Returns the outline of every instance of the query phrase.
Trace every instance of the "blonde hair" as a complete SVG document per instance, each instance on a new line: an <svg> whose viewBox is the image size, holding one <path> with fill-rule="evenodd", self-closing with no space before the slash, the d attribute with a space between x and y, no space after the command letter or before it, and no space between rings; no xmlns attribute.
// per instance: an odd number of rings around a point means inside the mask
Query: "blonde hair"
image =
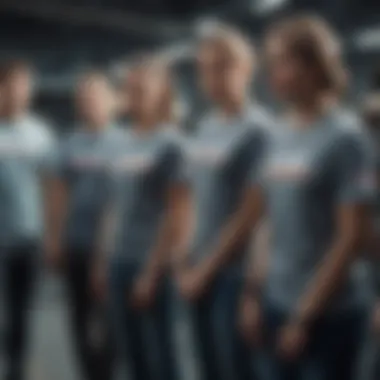
<svg viewBox="0 0 380 380"><path fill-rule="evenodd" d="M79 76L77 80L77 88L78 88L85 85L90 85L94 82L101 82L103 83L111 89L112 88L112 84L110 80L107 75L103 72L99 70L89 70L82 72Z"/></svg>
<svg viewBox="0 0 380 380"><path fill-rule="evenodd" d="M215 25L215 26L206 31L200 36L199 45L199 49L213 47L220 50L221 52L234 58L245 60L251 65L253 64L256 58L255 50L250 40L240 31L232 27L225 25Z"/></svg>
<svg viewBox="0 0 380 380"><path fill-rule="evenodd" d="M159 123L177 123L179 119L177 110L178 108L176 91L173 77L171 64L166 60L148 55L142 55L129 67L129 74L133 73L134 70L143 70L149 74L160 75L163 80L164 85L163 94L160 102L158 119Z"/></svg>

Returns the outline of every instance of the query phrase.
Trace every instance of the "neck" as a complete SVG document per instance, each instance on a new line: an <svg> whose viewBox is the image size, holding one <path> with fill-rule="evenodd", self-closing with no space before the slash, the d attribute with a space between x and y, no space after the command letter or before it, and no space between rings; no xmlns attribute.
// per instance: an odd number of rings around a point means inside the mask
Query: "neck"
<svg viewBox="0 0 380 380"><path fill-rule="evenodd" d="M149 115L145 115L140 117L136 117L135 122L135 129L138 133L145 134L151 132L156 127L157 123L157 122L156 118Z"/></svg>
<svg viewBox="0 0 380 380"><path fill-rule="evenodd" d="M293 104L290 108L290 114L297 122L297 126L301 128L305 128L318 118L329 108L328 103L323 99L319 97L315 97L308 99L304 99L301 101Z"/></svg>
<svg viewBox="0 0 380 380"><path fill-rule="evenodd" d="M20 110L12 109L4 109L0 114L0 118L10 121L15 121L18 119L22 118L26 113L26 111L21 109Z"/></svg>
<svg viewBox="0 0 380 380"><path fill-rule="evenodd" d="M86 130L93 133L97 133L102 131L106 129L106 127L108 124L108 122L104 122L87 121L85 124Z"/></svg>

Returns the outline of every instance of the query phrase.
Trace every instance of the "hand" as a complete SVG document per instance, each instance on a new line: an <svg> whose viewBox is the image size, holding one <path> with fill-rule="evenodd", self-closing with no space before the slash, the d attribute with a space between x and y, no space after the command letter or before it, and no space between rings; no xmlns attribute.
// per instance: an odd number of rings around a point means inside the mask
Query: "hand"
<svg viewBox="0 0 380 380"><path fill-rule="evenodd" d="M49 240L45 243L46 261L48 267L52 270L56 272L58 272L62 270L63 266L63 254L60 245L60 243L51 239L52 240Z"/></svg>
<svg viewBox="0 0 380 380"><path fill-rule="evenodd" d="M129 301L131 302L134 308L142 310L150 308L153 304L156 293L156 290L158 285L157 276L150 274L144 274L139 276L135 282L132 289L132 294L128 294Z"/></svg>
<svg viewBox="0 0 380 380"><path fill-rule="evenodd" d="M262 338L262 326L263 328L262 313L261 306L258 300L248 294L243 294L240 303L239 317L238 321L240 330L245 341L250 344L254 344L256 346L260 345Z"/></svg>
<svg viewBox="0 0 380 380"><path fill-rule="evenodd" d="M185 299L189 301L193 302L197 300L203 296L207 290L209 284L209 280L207 274L200 265L196 267L183 270L179 279L179 286L180 292Z"/></svg>
<svg viewBox="0 0 380 380"><path fill-rule="evenodd" d="M294 322L284 326L280 331L278 339L278 350L281 356L285 359L291 361L295 361L300 357L304 350L306 346L308 338L307 330L305 326L300 323Z"/></svg>
<svg viewBox="0 0 380 380"><path fill-rule="evenodd" d="M91 273L90 282L90 287L94 294L96 298L100 301L104 301L107 295L107 272L106 265L103 263L97 263L93 268Z"/></svg>
<svg viewBox="0 0 380 380"><path fill-rule="evenodd" d="M376 334L377 338L380 338L380 302L378 301L375 305L373 312L372 321L372 328L374 333Z"/></svg>

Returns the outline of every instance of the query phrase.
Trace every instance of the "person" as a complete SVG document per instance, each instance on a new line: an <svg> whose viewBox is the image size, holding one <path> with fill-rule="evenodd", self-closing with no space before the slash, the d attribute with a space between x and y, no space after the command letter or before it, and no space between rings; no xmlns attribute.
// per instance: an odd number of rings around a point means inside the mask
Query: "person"
<svg viewBox="0 0 380 380"><path fill-rule="evenodd" d="M52 155L55 140L46 123L30 113L30 104L33 93L33 71L27 62L16 60L11 60L0 63L0 89L1 93L0 112L0 184L2 199L2 205L0 211L0 244L4 290L5 330L5 352L7 356L5 380L24 380L30 317L30 310L35 288L39 252L42 247L44 220L44 205L42 200L45 184L48 163Z"/></svg>
<svg viewBox="0 0 380 380"><path fill-rule="evenodd" d="M104 172L116 146L118 146L121 132L113 124L114 93L110 82L103 73L94 71L87 73L80 78L76 91L76 103L80 124L62 143L57 156L50 188L50 198L51 222L49 226L49 246L47 252L49 261L53 269L63 270L68 292L71 324L77 356L82 370L83 378L90 380L111 378L113 359L107 316L103 299L97 298L90 288L92 269L94 264L103 209L107 201L107 187L104 182Z"/></svg>
<svg viewBox="0 0 380 380"><path fill-rule="evenodd" d="M127 79L127 89L129 100L129 112L131 121L119 154L111 166L111 175L114 185L114 195L104 219L104 253L98 264L100 268L109 267L107 273L111 311L117 336L120 356L124 355L131 377L136 380L153 379L177 379L176 354L174 346L171 312L172 299L169 272L172 251L178 242L182 233L182 204L186 194L181 173L181 149L177 134L163 127L167 124L166 92L171 72L165 63L150 57L143 57L133 65ZM110 255L106 256L107 248Z"/></svg>
<svg viewBox="0 0 380 380"><path fill-rule="evenodd" d="M380 330L380 278L379 274L380 230L380 191L379 193L380 185L380 95L377 90L366 96L362 109L362 114L368 134L372 141L375 151L376 189L375 205L372 215L372 239L369 240L370 243L367 250L369 254L373 284L375 298L374 308L372 313L371 336L375 337L374 341L376 347L375 350L373 370L372 374L374 379L380 376L379 344Z"/></svg>
<svg viewBox="0 0 380 380"><path fill-rule="evenodd" d="M243 277L243 262L250 244L249 238L238 247L229 258L209 267L209 258L215 242L222 237L225 228L237 207L243 191L248 182L250 168L253 162L258 162L266 140L266 135L270 127L270 117L259 105L251 103L249 99L249 90L254 68L254 54L251 44L240 32L226 26L219 26L202 36L198 49L197 62L201 88L216 108L201 120L194 137L187 144L186 164L192 196L192 207L195 212L190 218L193 222L194 231L189 236L188 247L183 252L179 252L175 271L180 295L188 312L191 330L194 337L195 349L200 367L201 378L206 380L227 378L234 379L250 379L252 374L250 366L249 351L238 333L236 326L236 314L238 298Z"/></svg>
<svg viewBox="0 0 380 380"><path fill-rule="evenodd" d="M333 32L322 19L305 15L286 19L273 26L267 34L266 45L270 80L274 92L284 104L288 113L278 120L279 128L273 135L259 170L252 177L252 186L233 223L217 246L214 257L226 255L257 222L260 215L267 213L271 228L270 256L266 277L252 276L246 282L241 305L241 326L246 338L261 346L262 360L262 379L353 379L362 339L365 334L368 304L362 281L355 276L354 264L362 247L367 205L373 201L374 188L372 155L360 128L354 129L344 126L338 109L326 105L326 92L341 91L345 85L339 44Z"/></svg>

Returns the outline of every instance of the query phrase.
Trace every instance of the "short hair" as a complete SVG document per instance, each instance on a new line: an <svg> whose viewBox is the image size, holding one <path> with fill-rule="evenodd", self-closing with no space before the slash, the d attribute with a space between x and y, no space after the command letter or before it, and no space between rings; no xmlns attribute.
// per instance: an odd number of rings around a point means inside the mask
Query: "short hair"
<svg viewBox="0 0 380 380"><path fill-rule="evenodd" d="M99 69L96 69L93 68L82 71L79 75L77 81L77 85L81 85L86 84L92 81L101 81L108 85L111 89L112 88L112 84L111 80L108 76L107 73Z"/></svg>
<svg viewBox="0 0 380 380"><path fill-rule="evenodd" d="M31 74L33 70L32 71L32 67L27 61L19 59L12 59L8 60L5 60L1 62L0 63L0 84L2 84L6 82L9 77L15 74L22 73Z"/></svg>
<svg viewBox="0 0 380 380"><path fill-rule="evenodd" d="M199 47L215 46L235 56L238 56L252 63L255 58L255 50L253 45L247 36L246 36L239 30L231 26L222 24L218 24L205 31L199 38Z"/></svg>
<svg viewBox="0 0 380 380"><path fill-rule="evenodd" d="M177 94L171 62L153 54L140 54L134 58L128 67L128 75L134 74L132 72L141 70L143 71L156 73L161 76L165 87L160 106L159 105L160 113L159 118L161 123L168 123L177 122L178 118L176 110L177 106Z"/></svg>
<svg viewBox="0 0 380 380"><path fill-rule="evenodd" d="M311 15L299 15L287 18L271 26L267 34L269 38L274 36L282 40L285 46L289 49L290 53L294 55L302 61L309 65L316 67L320 74L322 89L336 94L340 94L346 89L347 81L346 71L342 61L341 45L338 37L328 23L323 19L317 16Z"/></svg>

